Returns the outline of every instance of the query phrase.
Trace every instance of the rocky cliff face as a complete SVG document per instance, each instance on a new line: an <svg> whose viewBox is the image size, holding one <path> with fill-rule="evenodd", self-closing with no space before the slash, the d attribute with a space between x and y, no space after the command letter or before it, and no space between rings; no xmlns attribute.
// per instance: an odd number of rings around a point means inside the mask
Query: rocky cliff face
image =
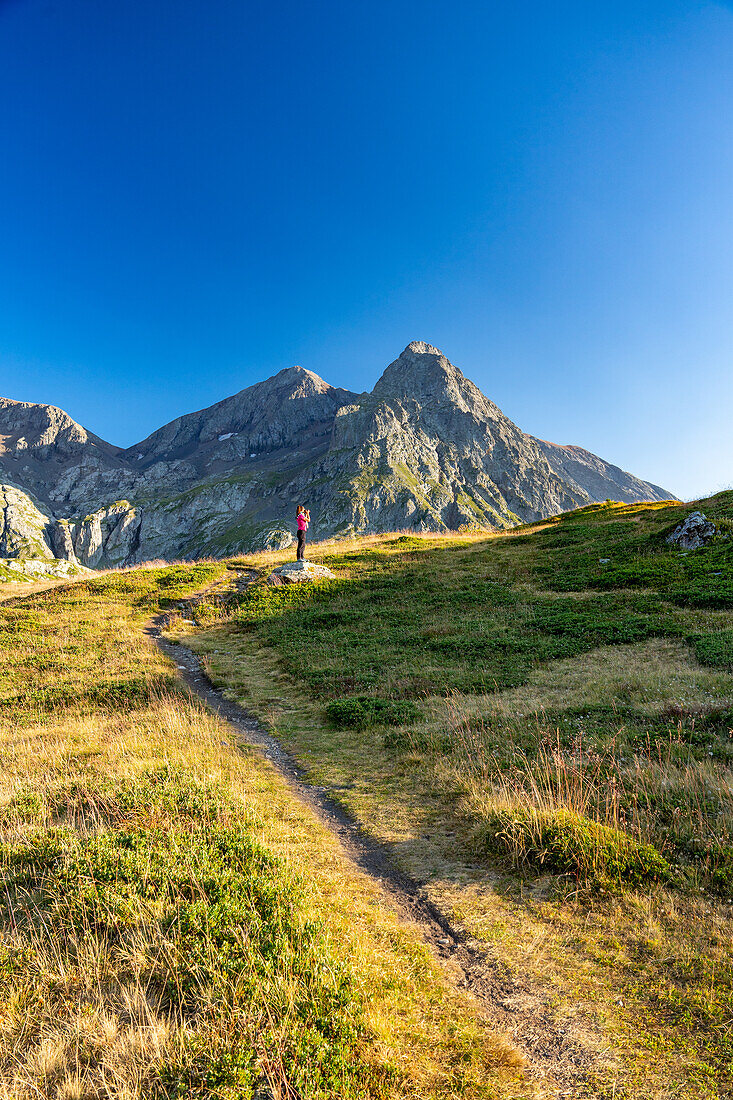
<svg viewBox="0 0 733 1100"><path fill-rule="evenodd" d="M0 400L0 483L0 557L34 556L95 567L126 564L150 559L220 555L289 544L295 504L305 502L314 514L313 535L400 529L433 530L506 527L607 498L629 501L665 499L672 495L577 447L562 447L527 436L435 347L415 341L387 368L370 394L356 394L330 385L311 372L295 366L199 412L177 418L135 446L122 451L91 434L56 407Z"/></svg>
<svg viewBox="0 0 733 1100"><path fill-rule="evenodd" d="M0 582L17 581L47 577L69 577L86 571L78 562L71 542L66 543L59 537L64 529L64 521L53 521L28 495L14 485L0 484Z"/></svg>
<svg viewBox="0 0 733 1100"><path fill-rule="evenodd" d="M0 558L42 558L49 559L55 556L48 537L51 521L28 495L15 486L7 484L0 484Z"/></svg>

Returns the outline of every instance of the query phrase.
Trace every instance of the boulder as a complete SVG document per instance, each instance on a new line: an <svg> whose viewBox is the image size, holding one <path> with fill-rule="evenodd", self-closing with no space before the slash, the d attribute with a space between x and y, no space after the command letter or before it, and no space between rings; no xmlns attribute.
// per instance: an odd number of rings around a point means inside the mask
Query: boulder
<svg viewBox="0 0 733 1100"><path fill-rule="evenodd" d="M696 510L685 518L666 539L667 543L683 550L694 550L708 545L717 533L716 526L701 513Z"/></svg>
<svg viewBox="0 0 733 1100"><path fill-rule="evenodd" d="M334 573L327 567L303 560L284 564L274 570L267 579L268 584L276 586L313 582L325 579L336 579Z"/></svg>
<svg viewBox="0 0 733 1100"><path fill-rule="evenodd" d="M74 561L58 559L22 558L8 558L0 557L0 584L12 582L25 583L39 580L52 579L63 579L84 576L93 572Z"/></svg>

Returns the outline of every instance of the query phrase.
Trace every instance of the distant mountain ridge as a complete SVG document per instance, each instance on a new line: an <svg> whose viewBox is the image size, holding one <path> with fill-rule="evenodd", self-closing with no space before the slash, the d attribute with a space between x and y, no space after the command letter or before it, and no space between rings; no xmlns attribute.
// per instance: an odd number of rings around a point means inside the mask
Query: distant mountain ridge
<svg viewBox="0 0 733 1100"><path fill-rule="evenodd" d="M122 450L93 435L55 406L0 400L0 557L18 557L35 544L37 554L94 567L127 564L155 558L217 556L289 544L295 503L307 503L313 514L315 536L411 528L420 531L467 528L503 528L609 498L625 501L669 499L673 494L630 474L579 447L552 444L525 434L433 345L414 341L386 369L370 393L358 394L330 385L309 370L293 366L205 409L176 418L134 446Z"/></svg>

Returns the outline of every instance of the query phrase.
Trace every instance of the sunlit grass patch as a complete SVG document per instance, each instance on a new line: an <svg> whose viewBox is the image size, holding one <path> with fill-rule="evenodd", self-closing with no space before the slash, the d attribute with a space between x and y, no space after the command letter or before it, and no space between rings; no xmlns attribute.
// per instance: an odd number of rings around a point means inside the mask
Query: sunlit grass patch
<svg viewBox="0 0 733 1100"><path fill-rule="evenodd" d="M272 1082L313 1096L381 1094L395 1078L388 1068L362 1062L358 1047L367 1040L362 996L347 965L332 953L324 928L304 910L302 888L254 836L258 823L241 819L242 810L228 805L225 795L168 769L109 793L108 811L117 821L84 834L64 828L34 829L0 847L0 867L4 871L5 915L15 929L7 941L4 974L6 993L17 990L43 959L53 966L35 1027L24 1024L14 1040L16 1059L35 1052L52 1020L56 1029L69 1010L69 994L83 973L83 958L95 953L97 981L139 989L178 1042L161 1054L151 1094L167 1095L248 1096L263 1080L263 1067L277 1066L278 1079ZM89 1092L103 1086L105 1060L93 1041L78 1048L75 1069ZM45 1088L59 1086L62 1078L46 1074Z"/></svg>

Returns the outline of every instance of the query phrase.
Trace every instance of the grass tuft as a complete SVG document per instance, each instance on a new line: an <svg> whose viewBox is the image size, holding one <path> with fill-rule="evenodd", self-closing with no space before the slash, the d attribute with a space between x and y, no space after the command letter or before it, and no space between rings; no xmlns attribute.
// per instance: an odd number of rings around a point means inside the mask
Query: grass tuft
<svg viewBox="0 0 733 1100"><path fill-rule="evenodd" d="M545 811L529 808L501 808L489 814L475 834L476 852L508 855L515 866L526 865L536 870L572 876L581 885L636 884L652 881L669 880L672 872L669 863L652 845L640 843L622 831L564 809Z"/></svg>

